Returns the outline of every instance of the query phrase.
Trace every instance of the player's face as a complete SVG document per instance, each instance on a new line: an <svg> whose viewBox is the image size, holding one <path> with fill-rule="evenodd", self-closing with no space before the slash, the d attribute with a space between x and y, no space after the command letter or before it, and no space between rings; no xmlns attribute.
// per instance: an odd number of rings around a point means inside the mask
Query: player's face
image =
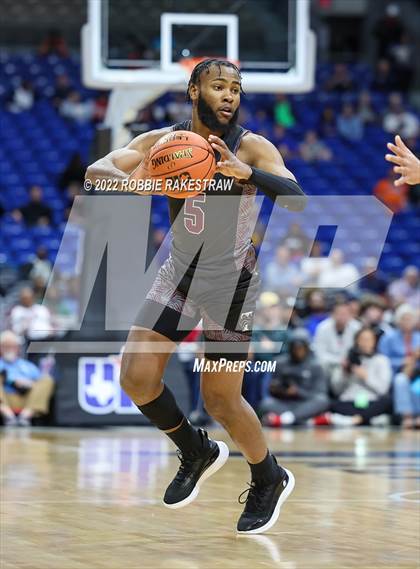
<svg viewBox="0 0 420 569"><path fill-rule="evenodd" d="M202 73L200 80L200 89L197 101L197 109L199 118L211 131L224 133L237 122L240 100L240 79L237 73L233 68L222 66L213 65L210 69L209 73Z"/></svg>

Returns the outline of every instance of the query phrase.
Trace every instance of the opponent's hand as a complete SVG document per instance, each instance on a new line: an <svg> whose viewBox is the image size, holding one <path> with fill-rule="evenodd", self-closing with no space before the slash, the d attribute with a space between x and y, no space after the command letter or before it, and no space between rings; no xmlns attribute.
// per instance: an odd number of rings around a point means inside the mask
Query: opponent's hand
<svg viewBox="0 0 420 569"><path fill-rule="evenodd" d="M215 135L209 135L209 142L214 150L220 153L220 160L216 165L216 172L221 174L239 179L248 179L252 174L252 168L238 159L229 149L224 141Z"/></svg>
<svg viewBox="0 0 420 569"><path fill-rule="evenodd" d="M393 169L395 173L402 175L394 182L395 186L400 186L404 184L416 184L420 183L420 161L410 150L404 143L399 135L395 135L395 144L391 143L387 144L388 149L392 151L395 154L386 154L385 159L389 162L396 164Z"/></svg>

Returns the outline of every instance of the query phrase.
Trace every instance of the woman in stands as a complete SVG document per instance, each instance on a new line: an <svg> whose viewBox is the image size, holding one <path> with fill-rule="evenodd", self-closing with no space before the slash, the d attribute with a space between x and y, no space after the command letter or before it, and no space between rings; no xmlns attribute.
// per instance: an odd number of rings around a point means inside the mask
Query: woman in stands
<svg viewBox="0 0 420 569"><path fill-rule="evenodd" d="M391 408L391 401L389 390L391 385L392 371L389 359L384 355L377 353L377 337L374 331L369 327L364 327L359 330L355 337L354 344L350 350L342 367L333 371L331 378L331 390L337 398L331 405L331 423L339 425L356 425L369 424L372 418L389 412Z"/></svg>

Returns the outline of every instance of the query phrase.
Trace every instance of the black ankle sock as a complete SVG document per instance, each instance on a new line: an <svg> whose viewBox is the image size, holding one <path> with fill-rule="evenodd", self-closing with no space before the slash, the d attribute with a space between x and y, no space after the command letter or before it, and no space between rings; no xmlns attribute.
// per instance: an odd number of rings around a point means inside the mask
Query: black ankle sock
<svg viewBox="0 0 420 569"><path fill-rule="evenodd" d="M199 432L193 428L179 408L171 391L165 385L161 394L154 400L144 405L138 405L139 410L159 429L167 431L179 426L180 427L169 433L165 433L178 447L182 453L191 453L202 449L203 443Z"/></svg>
<svg viewBox="0 0 420 569"><path fill-rule="evenodd" d="M162 430L169 430L179 425L184 417L184 413L180 410L172 393L168 387L165 384L162 393L154 400L144 405L137 405L140 411L158 428Z"/></svg>
<svg viewBox="0 0 420 569"><path fill-rule="evenodd" d="M277 463L275 457L267 451L266 457L260 462L256 464L248 463L251 469L251 473L252 481L263 481L269 483L274 481L281 477L282 477L284 471Z"/></svg>
<svg viewBox="0 0 420 569"><path fill-rule="evenodd" d="M179 428L169 433L165 433L175 444L179 448L183 454L193 454L203 449L203 440L197 430L189 422L185 416Z"/></svg>

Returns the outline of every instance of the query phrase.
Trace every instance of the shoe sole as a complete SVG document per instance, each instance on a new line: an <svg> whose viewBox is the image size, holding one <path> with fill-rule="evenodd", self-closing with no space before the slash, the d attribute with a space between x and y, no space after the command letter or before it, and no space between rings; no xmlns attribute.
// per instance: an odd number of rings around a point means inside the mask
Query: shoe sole
<svg viewBox="0 0 420 569"><path fill-rule="evenodd" d="M203 474L199 479L196 484L190 495L181 501L173 504L169 504L163 501L164 506L171 509L178 509L184 507L188 505L196 499L199 493L202 483L219 470L226 462L229 456L229 449L227 445L222 441L213 441L216 442L219 448L219 455L215 461Z"/></svg>
<svg viewBox="0 0 420 569"><path fill-rule="evenodd" d="M270 519L262 526L258 528L251 530L247 531L243 531L237 530L237 534L244 535L259 534L268 531L277 521L279 517L281 508L284 503L292 492L295 486L295 480L294 476L291 472L284 468L289 477L289 481L285 489L280 496L272 515Z"/></svg>

